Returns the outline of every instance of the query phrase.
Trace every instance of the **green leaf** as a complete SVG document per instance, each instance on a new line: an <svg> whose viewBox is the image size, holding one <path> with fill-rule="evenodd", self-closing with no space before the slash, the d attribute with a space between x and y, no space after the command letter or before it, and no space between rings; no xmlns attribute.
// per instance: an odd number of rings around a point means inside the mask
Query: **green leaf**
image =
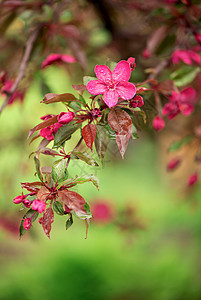
<svg viewBox="0 0 201 300"><path fill-rule="evenodd" d="M71 153L73 154L79 159L83 161L89 165L94 166L98 166L98 163L86 152L82 152L72 151Z"/></svg>
<svg viewBox="0 0 201 300"><path fill-rule="evenodd" d="M71 227L73 223L73 219L72 214L70 214L68 220L66 222L66 230L70 228Z"/></svg>
<svg viewBox="0 0 201 300"><path fill-rule="evenodd" d="M181 148L183 145L187 144L192 140L192 136L186 136L186 137L179 141L176 141L172 143L168 150L171 151L169 152L175 151Z"/></svg>
<svg viewBox="0 0 201 300"><path fill-rule="evenodd" d="M80 124L78 125L73 124L69 123L59 128L59 129L55 135L54 140L54 147L58 147L63 144L66 140L70 139L72 134L80 128L81 126Z"/></svg>
<svg viewBox="0 0 201 300"><path fill-rule="evenodd" d="M90 207L88 203L86 202L85 201L84 207L87 213L90 214L91 214Z"/></svg>
<svg viewBox="0 0 201 300"><path fill-rule="evenodd" d="M102 126L97 125L96 128L97 129L95 141L95 145L96 151L98 155L98 156L101 161L102 162L105 156L105 154L109 144L109 137L105 130Z"/></svg>
<svg viewBox="0 0 201 300"><path fill-rule="evenodd" d="M68 172L66 166L66 160L63 159L57 163L53 165L52 170L52 177L53 181L58 183L58 184L64 181L68 178Z"/></svg>
<svg viewBox="0 0 201 300"><path fill-rule="evenodd" d="M194 68L196 67L189 66L185 66L177 70L170 75L170 78L174 81L175 85L179 87L184 86L190 83L195 79L196 75L200 72L200 68L198 67Z"/></svg>
<svg viewBox="0 0 201 300"><path fill-rule="evenodd" d="M97 188L99 191L99 180L96 175L92 174L88 174L84 175L80 177L75 178L75 180L73 180L72 184L81 184L91 181Z"/></svg>
<svg viewBox="0 0 201 300"><path fill-rule="evenodd" d="M55 202L57 203L53 202L53 210L59 215L64 215L65 214L62 204L58 201Z"/></svg>
<svg viewBox="0 0 201 300"><path fill-rule="evenodd" d="M39 178L42 182L44 181L40 166L40 162L38 158L34 157L35 165L37 174Z"/></svg>
<svg viewBox="0 0 201 300"><path fill-rule="evenodd" d="M93 80L97 80L97 78L96 77L84 76L83 79L83 84L86 86L89 81Z"/></svg>

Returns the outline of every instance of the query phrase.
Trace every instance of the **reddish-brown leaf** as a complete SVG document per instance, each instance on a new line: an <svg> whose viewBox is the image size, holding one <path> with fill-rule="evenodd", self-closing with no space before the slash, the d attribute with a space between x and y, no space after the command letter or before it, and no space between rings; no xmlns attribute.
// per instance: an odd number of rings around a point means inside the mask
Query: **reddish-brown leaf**
<svg viewBox="0 0 201 300"><path fill-rule="evenodd" d="M28 140L32 134L33 135L34 132L38 130L40 130L49 126L57 122L57 116L55 116L51 118L47 120L46 120L41 123L37 125L33 128L30 131L27 138Z"/></svg>
<svg viewBox="0 0 201 300"><path fill-rule="evenodd" d="M82 84L80 85L72 85L73 89L77 91L81 96L86 89L86 86Z"/></svg>
<svg viewBox="0 0 201 300"><path fill-rule="evenodd" d="M36 196L37 199L39 200L46 201L49 195L50 195L50 191L44 186L42 186L38 192Z"/></svg>
<svg viewBox="0 0 201 300"><path fill-rule="evenodd" d="M74 95L70 93L58 94L48 93L50 94L46 94L44 98L41 102L47 104L59 102L68 102L75 101L77 100L75 96Z"/></svg>
<svg viewBox="0 0 201 300"><path fill-rule="evenodd" d="M51 207L48 208L44 211L43 216L40 220L40 222L42 225L44 231L48 238L50 239L51 224L54 222L54 213Z"/></svg>
<svg viewBox="0 0 201 300"><path fill-rule="evenodd" d="M128 143L132 133L132 121L129 115L125 111L118 108L114 108L116 109L111 110L109 114L108 115L108 121L109 125L116 133L116 142L121 154L122 158L124 158L124 154L126 150Z"/></svg>
<svg viewBox="0 0 201 300"><path fill-rule="evenodd" d="M87 124L87 125L83 127L82 131L82 135L86 144L86 146L92 150L94 141L96 136L96 126L92 124Z"/></svg>
<svg viewBox="0 0 201 300"><path fill-rule="evenodd" d="M21 183L21 187L26 189L31 192L35 192L34 193L39 191L39 190L38 186L42 186L42 183L40 182L34 182L28 183L30 182L24 182L26 183Z"/></svg>
<svg viewBox="0 0 201 300"><path fill-rule="evenodd" d="M58 195L61 201L71 210L72 210L79 215L86 215L87 213L84 207L85 201L83 197L79 194L73 191L65 190L58 192Z"/></svg>

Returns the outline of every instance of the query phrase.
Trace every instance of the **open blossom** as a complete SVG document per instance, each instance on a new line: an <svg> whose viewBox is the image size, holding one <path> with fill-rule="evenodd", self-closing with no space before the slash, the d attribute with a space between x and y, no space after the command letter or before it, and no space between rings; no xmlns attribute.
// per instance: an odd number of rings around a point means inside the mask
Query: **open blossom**
<svg viewBox="0 0 201 300"><path fill-rule="evenodd" d="M198 34L198 32L195 36L196 39L198 43L201 43L201 34Z"/></svg>
<svg viewBox="0 0 201 300"><path fill-rule="evenodd" d="M76 62L76 60L73 56L65 54L60 54L56 53L58 54L51 54L43 61L42 65L42 69L43 69L49 65L54 64L52 63L59 62L72 63Z"/></svg>
<svg viewBox="0 0 201 300"><path fill-rule="evenodd" d="M72 121L75 115L73 112L70 111L66 113L65 112L61 112L58 116L57 119L59 124L63 124L61 125L67 124Z"/></svg>
<svg viewBox="0 0 201 300"><path fill-rule="evenodd" d="M174 91L172 91L172 95L169 98L170 102L166 104L165 105L162 110L162 112L163 116L167 115L168 119L172 119L180 113L186 116L190 115L193 111L194 109L194 105L196 102L196 98L197 94L195 90L193 88L189 87L190 88L185 88L185 89L178 93L177 93Z"/></svg>
<svg viewBox="0 0 201 300"><path fill-rule="evenodd" d="M35 199L32 204L32 209L35 210L36 210L40 213L41 213L46 209L46 205L44 201Z"/></svg>
<svg viewBox="0 0 201 300"><path fill-rule="evenodd" d="M31 225L31 218L26 218L23 223L23 225L24 229L28 231L31 227L32 223Z"/></svg>
<svg viewBox="0 0 201 300"><path fill-rule="evenodd" d="M175 50L172 55L172 60L173 64L177 64L181 61L188 65L192 65L194 63L199 64L201 63L201 59L200 55L195 52L196 51L191 50L187 50L177 49L179 50Z"/></svg>
<svg viewBox="0 0 201 300"><path fill-rule="evenodd" d="M58 122L56 123L51 125L44 128L40 130L40 135L45 138L49 141L53 140L54 139L54 135L62 125ZM45 121L46 120L50 119L51 118L55 116L53 115L46 115L40 118Z"/></svg>
<svg viewBox="0 0 201 300"><path fill-rule="evenodd" d="M103 223L105 224L111 222L114 218L115 210L114 212L114 207L110 204L106 202L101 201L97 201L99 202L95 202L92 206L91 209L93 217L93 220L98 223Z"/></svg>
<svg viewBox="0 0 201 300"><path fill-rule="evenodd" d="M118 97L123 98L121 99L128 100L133 98L136 92L135 85L127 81L130 79L131 71L130 65L127 61L121 60L116 66L113 72L105 65L96 65L95 70L96 75L99 80L93 80L89 81L87 85L87 89L92 95L96 95L103 94L103 99L105 103L106 103L108 107L112 107L116 105L118 101Z"/></svg>
<svg viewBox="0 0 201 300"><path fill-rule="evenodd" d="M161 131L165 126L165 121L160 116L156 116L153 121L153 126L156 131Z"/></svg>

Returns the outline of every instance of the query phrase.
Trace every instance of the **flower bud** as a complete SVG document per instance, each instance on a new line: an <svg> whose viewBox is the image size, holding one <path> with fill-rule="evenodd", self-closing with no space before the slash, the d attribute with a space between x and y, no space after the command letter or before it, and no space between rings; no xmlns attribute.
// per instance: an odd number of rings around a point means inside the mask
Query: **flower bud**
<svg viewBox="0 0 201 300"><path fill-rule="evenodd" d="M153 121L153 126L156 131L160 131L161 130L165 127L165 121L160 116L156 116Z"/></svg>
<svg viewBox="0 0 201 300"><path fill-rule="evenodd" d="M201 34L196 33L195 37L198 43L201 43Z"/></svg>
<svg viewBox="0 0 201 300"><path fill-rule="evenodd" d="M19 203L23 202L26 197L26 196L22 194L23 195L20 195L14 198L13 201L15 204L19 204Z"/></svg>
<svg viewBox="0 0 201 300"><path fill-rule="evenodd" d="M129 104L129 106L134 108L138 107L142 107L144 104L143 97L139 95L137 95L132 99L131 100Z"/></svg>
<svg viewBox="0 0 201 300"><path fill-rule="evenodd" d="M41 213L46 209L46 205L44 201L35 199L32 204L32 209L35 210L36 210L40 213Z"/></svg>
<svg viewBox="0 0 201 300"><path fill-rule="evenodd" d="M191 175L188 180L188 186L190 187L196 184L198 180L198 175L199 174L195 173Z"/></svg>
<svg viewBox="0 0 201 300"><path fill-rule="evenodd" d="M70 112L64 113L66 112L62 112L58 115L57 119L59 121L57 122L63 125L67 124L72 121L74 117L74 113L69 111Z"/></svg>
<svg viewBox="0 0 201 300"><path fill-rule="evenodd" d="M23 201L24 206L28 208L30 208L30 207L32 203L30 200L26 199Z"/></svg>
<svg viewBox="0 0 201 300"><path fill-rule="evenodd" d="M28 231L31 227L32 223L31 225L31 218L26 218L23 223L23 225L24 229Z"/></svg>
<svg viewBox="0 0 201 300"><path fill-rule="evenodd" d="M147 50L149 49L144 49L142 55L144 59L147 59L151 57L151 53Z"/></svg>
<svg viewBox="0 0 201 300"><path fill-rule="evenodd" d="M174 158L168 163L167 167L167 171L171 171L175 169L180 163L181 162L180 159Z"/></svg>
<svg viewBox="0 0 201 300"><path fill-rule="evenodd" d="M134 70L136 65L135 62L135 58L131 57L129 57L127 61L129 63L131 71L133 71Z"/></svg>

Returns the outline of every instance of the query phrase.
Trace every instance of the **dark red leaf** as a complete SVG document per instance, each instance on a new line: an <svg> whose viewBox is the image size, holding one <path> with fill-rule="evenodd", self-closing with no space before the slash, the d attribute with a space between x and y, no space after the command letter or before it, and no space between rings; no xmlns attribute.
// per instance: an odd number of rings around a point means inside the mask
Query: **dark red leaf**
<svg viewBox="0 0 201 300"><path fill-rule="evenodd" d="M40 220L40 222L42 225L43 229L45 233L48 237L49 239L50 237L51 225L54 221L54 213L51 207L47 208L43 214L43 216Z"/></svg>
<svg viewBox="0 0 201 300"><path fill-rule="evenodd" d="M94 141L96 136L96 126L92 124L87 124L87 125L83 127L82 131L82 135L86 144L86 146L92 150Z"/></svg>
<svg viewBox="0 0 201 300"><path fill-rule="evenodd" d="M82 84L80 85L72 85L73 89L77 91L81 96L86 89L86 86Z"/></svg>
<svg viewBox="0 0 201 300"><path fill-rule="evenodd" d="M47 104L59 102L66 102L77 101L76 97L73 94L69 93L60 94L56 94L48 93L50 94L46 94L44 98L41 102Z"/></svg>
<svg viewBox="0 0 201 300"><path fill-rule="evenodd" d="M30 182L32 183L24 182L26 183L21 183L21 187L26 189L27 190L31 192L34 192L35 193L39 191L39 190L38 186L42 186L42 183L40 182Z"/></svg>
<svg viewBox="0 0 201 300"><path fill-rule="evenodd" d="M129 115L125 111L118 108L114 108L108 115L108 121L110 128L116 132L116 142L121 154L122 158L124 158L124 154L126 150L128 143L132 133L132 121Z"/></svg>
<svg viewBox="0 0 201 300"><path fill-rule="evenodd" d="M60 199L69 209L74 211L78 216L87 215L87 213L84 207L85 201L83 197L79 194L73 191L65 190L57 192Z"/></svg>
<svg viewBox="0 0 201 300"><path fill-rule="evenodd" d="M33 135L34 132L38 130L40 130L49 126L57 122L57 116L55 116L53 117L48 119L37 125L33 128L30 131L27 138L28 140L32 134Z"/></svg>

